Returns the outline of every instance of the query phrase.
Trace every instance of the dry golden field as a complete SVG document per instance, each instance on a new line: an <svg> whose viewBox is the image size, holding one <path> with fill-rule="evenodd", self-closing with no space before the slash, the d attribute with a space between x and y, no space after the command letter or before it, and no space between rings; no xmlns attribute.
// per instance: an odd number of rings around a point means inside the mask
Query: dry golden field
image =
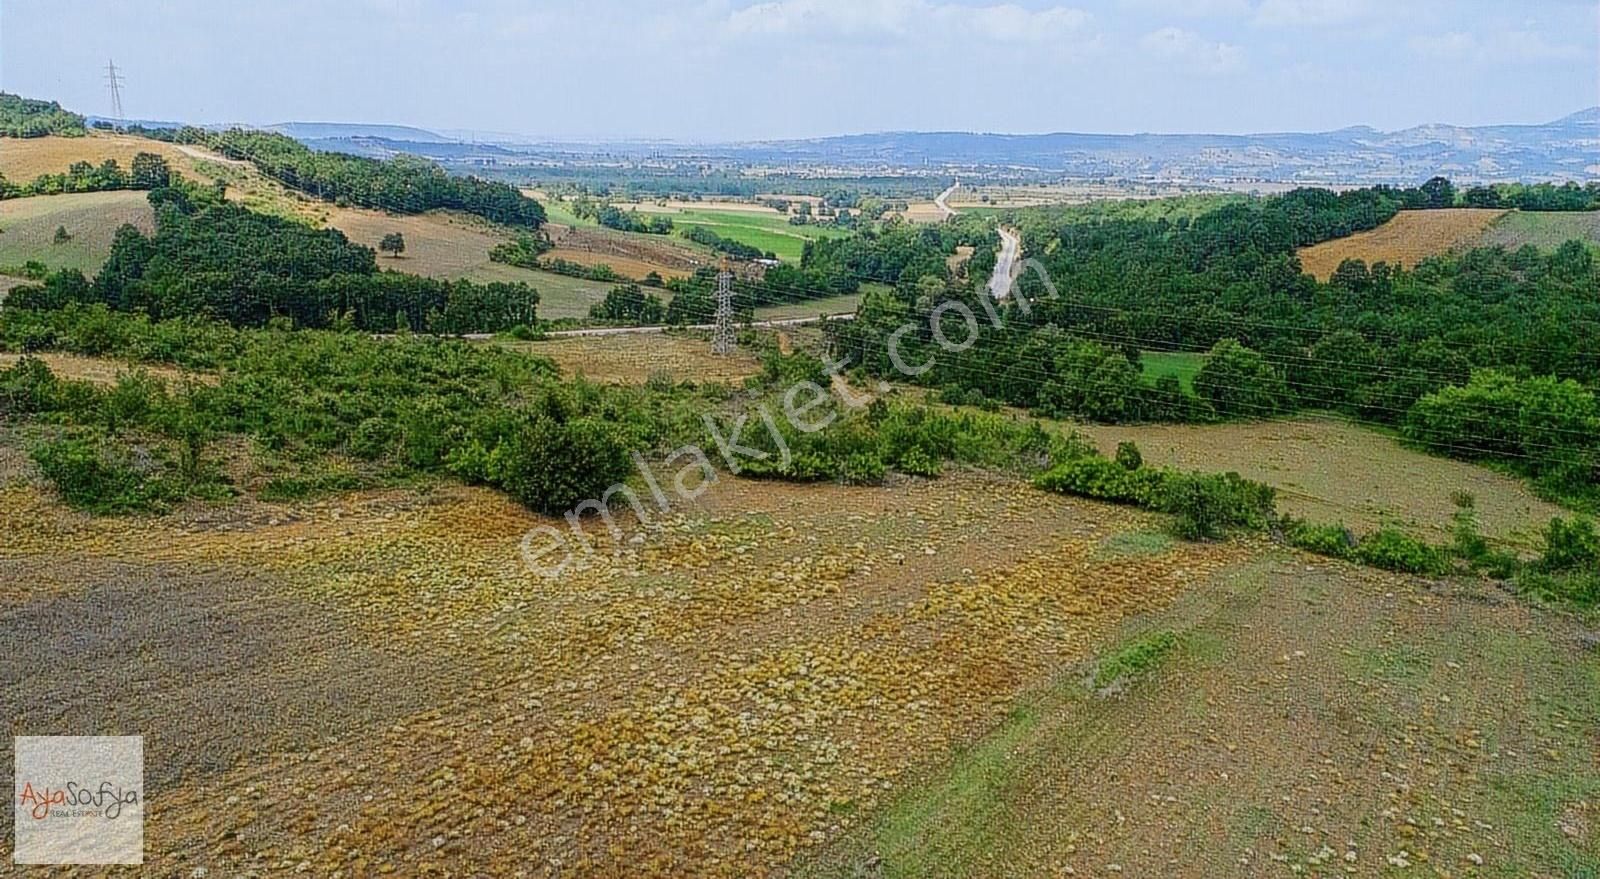
<svg viewBox="0 0 1600 879"><path fill-rule="evenodd" d="M1404 211L1377 229L1302 249L1298 254L1305 272L1325 282L1345 259L1361 259L1370 264L1381 261L1410 268L1427 258L1460 248L1476 246L1483 238L1486 230L1507 212L1493 209L1451 209L1447 210Z"/></svg>
<svg viewBox="0 0 1600 879"><path fill-rule="evenodd" d="M669 376L675 380L690 378L698 382L718 381L734 384L761 372L761 363L748 349L741 348L727 357L711 354L709 336L702 332L672 332L564 337L532 342L496 342L502 345L553 360L566 374L579 375L604 383L642 384L654 374Z"/></svg>

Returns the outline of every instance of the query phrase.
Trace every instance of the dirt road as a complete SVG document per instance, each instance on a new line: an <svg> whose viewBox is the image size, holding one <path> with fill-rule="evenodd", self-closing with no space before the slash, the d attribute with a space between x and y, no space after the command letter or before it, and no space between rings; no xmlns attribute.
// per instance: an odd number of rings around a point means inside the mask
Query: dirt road
<svg viewBox="0 0 1600 879"><path fill-rule="evenodd" d="M1002 226L998 230L1001 240L1001 246L989 285L989 291L995 300L1005 299L1009 294L1020 255L1020 237L1017 233Z"/></svg>

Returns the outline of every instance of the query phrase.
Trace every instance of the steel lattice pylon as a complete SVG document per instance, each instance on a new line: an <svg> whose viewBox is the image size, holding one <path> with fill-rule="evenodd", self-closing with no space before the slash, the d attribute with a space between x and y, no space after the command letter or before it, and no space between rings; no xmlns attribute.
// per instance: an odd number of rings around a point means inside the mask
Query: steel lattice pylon
<svg viewBox="0 0 1600 879"><path fill-rule="evenodd" d="M716 297L715 323L712 340L712 354L725 355L733 352L737 344L734 323L732 280L732 274L725 265L718 276L718 287Z"/></svg>

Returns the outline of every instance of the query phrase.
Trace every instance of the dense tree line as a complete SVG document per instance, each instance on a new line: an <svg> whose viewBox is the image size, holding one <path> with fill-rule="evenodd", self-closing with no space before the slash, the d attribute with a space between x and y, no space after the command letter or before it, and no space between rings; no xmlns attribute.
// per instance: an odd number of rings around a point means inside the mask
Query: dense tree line
<svg viewBox="0 0 1600 879"><path fill-rule="evenodd" d="M392 272L377 272L374 251L349 241L338 229L318 230L223 201L214 191L193 187L153 189L149 198L156 211L156 232L149 237L127 224L117 231L109 258L92 282L76 271L55 272L41 285L13 290L7 307L58 309L70 303L102 303L114 310L138 312L159 319L202 315L238 326L259 326L279 317L301 328L344 324L372 332L411 329L442 333L493 332L535 323L538 294L528 285L439 280Z"/></svg>
<svg viewBox="0 0 1600 879"><path fill-rule="evenodd" d="M1466 207L1516 209L1535 212L1576 212L1600 210L1600 182L1591 182L1583 186L1569 182L1561 185L1546 183L1534 185L1510 184L1471 187L1462 194L1461 203Z"/></svg>
<svg viewBox="0 0 1600 879"><path fill-rule="evenodd" d="M474 214L495 222L537 230L547 219L542 205L508 184L449 174L436 163L409 155L381 160L338 153L313 151L292 137L271 132L237 129L218 132L192 127L144 132L150 136L204 146L229 157L250 161L264 173L291 188L329 201L408 214L437 209L452 209Z"/></svg>
<svg viewBox="0 0 1600 879"><path fill-rule="evenodd" d="M539 257L552 248L551 242L540 235L523 234L510 241L503 242L491 248L489 255L490 261L526 268L537 268Z"/></svg>
<svg viewBox="0 0 1600 879"><path fill-rule="evenodd" d="M130 169L125 172L115 159L107 159L98 166L82 161L73 163L65 174L45 174L24 185L12 184L0 175L0 199L71 193L122 190L151 190L166 187L170 184L172 175L168 164L161 156L146 152L135 153Z"/></svg>
<svg viewBox="0 0 1600 879"><path fill-rule="evenodd" d="M645 291L637 284L615 286L608 294L603 301L592 306L590 312L590 318L609 323L636 326L658 325L663 322L666 311L659 296Z"/></svg>
<svg viewBox="0 0 1600 879"><path fill-rule="evenodd" d="M73 137L84 136L86 132L84 116L63 109L57 102L28 99L10 93L0 92L0 137L27 138L55 135Z"/></svg>
<svg viewBox="0 0 1600 879"><path fill-rule="evenodd" d="M1430 259L1412 271L1350 260L1326 284L1301 273L1295 248L1380 224L1404 204L1391 189L1337 193L1306 191L1221 208L1191 220L1063 220L1065 212L1036 211L1020 218L1026 248L1047 269L1055 295L1032 270L1023 272L996 328L977 282L957 283L929 258L937 251L902 241L888 253L846 260L855 272L891 272L894 288L867 295L854 322L829 328L838 351L876 374L899 375L888 355L888 336L903 325L914 329L898 340L903 362L930 365L915 381L1042 411L1109 422L1263 417L1308 408L1341 410L1366 420L1405 426L1418 441L1468 457L1499 457L1545 480L1545 489L1570 495L1600 481L1600 437L1585 414L1600 372L1600 275L1591 249L1572 241L1555 251L1484 249ZM1140 351L1149 349L1211 352L1189 389L1172 376L1153 383L1142 372ZM957 351L941 349L936 336L963 341L974 330L946 304L956 301L977 317L975 342ZM824 248L858 249L871 239L861 236L847 244L819 243Z"/></svg>
<svg viewBox="0 0 1600 879"><path fill-rule="evenodd" d="M681 235L688 240L708 247L716 252L724 254L734 259L749 261L764 259L776 261L776 255L771 252L764 252L758 248L720 235L708 227L696 225L685 229Z"/></svg>
<svg viewBox="0 0 1600 879"><path fill-rule="evenodd" d="M636 210L624 210L612 205L603 205L595 212L595 218L599 225L620 231L647 234L665 235L672 233L674 226L672 220L664 215L657 215L647 218L643 216Z"/></svg>

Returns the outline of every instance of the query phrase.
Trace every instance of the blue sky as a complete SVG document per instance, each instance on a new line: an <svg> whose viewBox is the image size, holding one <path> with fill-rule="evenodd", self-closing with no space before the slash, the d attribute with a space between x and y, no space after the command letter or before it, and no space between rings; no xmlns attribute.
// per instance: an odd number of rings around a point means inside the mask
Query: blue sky
<svg viewBox="0 0 1600 879"><path fill-rule="evenodd" d="M128 116L206 122L363 121L562 137L615 136L708 140L780 137L891 130L1238 132L1329 129L1359 124L1393 129L1430 121L1469 124L1546 121L1600 103L1600 13L1594 0L865 0L453 0L0 0L0 89L59 100L85 113L110 113L102 68L112 56L128 77L124 100Z"/></svg>

